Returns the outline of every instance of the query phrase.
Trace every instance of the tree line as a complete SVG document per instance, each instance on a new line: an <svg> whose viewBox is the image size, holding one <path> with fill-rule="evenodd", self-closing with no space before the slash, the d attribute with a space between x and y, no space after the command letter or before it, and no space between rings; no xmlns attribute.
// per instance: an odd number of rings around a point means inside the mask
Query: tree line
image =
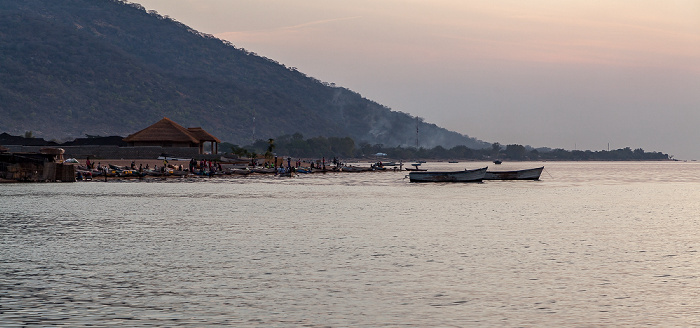
<svg viewBox="0 0 700 328"><path fill-rule="evenodd" d="M225 142L222 149L230 149L232 153L242 157L255 157L259 155L274 155L287 156L295 158L372 158L385 157L393 159L413 160L418 159L443 160L497 160L535 161L540 160L599 161L670 160L670 155L659 152L646 152L641 147L633 150L629 147L613 150L590 151L541 148L537 149L517 144L502 145L498 143L493 143L490 148L474 149L461 145L449 148L438 146L432 148L414 147L388 147L381 144L372 144L364 142L357 144L351 137L327 137L319 136L305 139L301 133L296 133L266 140L259 139L250 145L243 147Z"/></svg>

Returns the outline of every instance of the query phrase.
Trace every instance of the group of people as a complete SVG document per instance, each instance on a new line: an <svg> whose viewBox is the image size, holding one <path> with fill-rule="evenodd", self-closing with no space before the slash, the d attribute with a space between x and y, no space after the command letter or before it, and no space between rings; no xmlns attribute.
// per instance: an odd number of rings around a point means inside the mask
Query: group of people
<svg viewBox="0 0 700 328"><path fill-rule="evenodd" d="M281 168L286 169L288 173L292 168L297 168L302 167L304 161L298 158L292 166L291 161L291 157L287 157L287 166L284 165L284 158L280 159L277 157L275 157L273 163L265 162L263 166L267 168L274 168L277 172ZM309 167L312 169L320 169L325 170L327 169L325 156L321 160L309 161ZM343 164L336 158L333 158L332 162L334 166L338 167Z"/></svg>
<svg viewBox="0 0 700 328"><path fill-rule="evenodd" d="M164 173L171 168L174 170L187 171L193 174L213 176L216 172L223 171L221 163L209 160L197 160L193 158L189 161L188 167L170 165L165 158L161 167L155 164L152 171L159 171ZM295 172L304 165L305 161L298 159L292 164L291 157L287 157L285 166L284 158L275 157L273 163L266 162L263 167L275 169L275 174L285 174ZM324 156L321 160L309 161L310 169L326 170L326 160ZM145 171L151 171L148 162L145 167L141 163L137 165L135 161L132 161L130 167L131 170L141 173ZM86 160L86 165L89 170L95 170L95 163L90 160L89 155ZM337 158L333 158L332 162L336 167L342 164ZM96 170L107 170L108 166L102 166L98 162Z"/></svg>
<svg viewBox="0 0 700 328"><path fill-rule="evenodd" d="M209 161L202 160L198 162L197 160L191 159L189 163L189 172L193 173L197 173L203 175L207 173L211 175L218 171L224 171L220 163Z"/></svg>

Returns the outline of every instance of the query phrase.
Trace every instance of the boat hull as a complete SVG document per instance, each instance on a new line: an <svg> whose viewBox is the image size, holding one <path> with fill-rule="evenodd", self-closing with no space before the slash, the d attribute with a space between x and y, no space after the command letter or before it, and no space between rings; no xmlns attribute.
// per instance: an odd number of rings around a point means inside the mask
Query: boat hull
<svg viewBox="0 0 700 328"><path fill-rule="evenodd" d="M485 175L484 180L539 180L542 170L543 172L544 167L539 167L539 168L511 171L487 171Z"/></svg>
<svg viewBox="0 0 700 328"><path fill-rule="evenodd" d="M441 171L414 171L409 173L409 178L411 182L481 182L485 175L487 168L486 167L478 169L459 171L451 171L447 172Z"/></svg>

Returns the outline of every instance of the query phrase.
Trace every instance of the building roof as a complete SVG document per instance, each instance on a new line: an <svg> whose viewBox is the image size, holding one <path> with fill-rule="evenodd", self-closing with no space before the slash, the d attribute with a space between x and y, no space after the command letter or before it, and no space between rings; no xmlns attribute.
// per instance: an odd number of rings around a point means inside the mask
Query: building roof
<svg viewBox="0 0 700 328"><path fill-rule="evenodd" d="M198 144L204 141L213 141L220 142L218 139L200 128L195 128L197 132L193 132L179 125L166 117L163 118L163 119L148 127L124 138L124 141L129 142L182 142Z"/></svg>
<svg viewBox="0 0 700 328"><path fill-rule="evenodd" d="M204 130L200 127L197 127L193 128L187 128L188 131L192 134L200 141L211 141L219 143L221 143L221 141L217 138Z"/></svg>

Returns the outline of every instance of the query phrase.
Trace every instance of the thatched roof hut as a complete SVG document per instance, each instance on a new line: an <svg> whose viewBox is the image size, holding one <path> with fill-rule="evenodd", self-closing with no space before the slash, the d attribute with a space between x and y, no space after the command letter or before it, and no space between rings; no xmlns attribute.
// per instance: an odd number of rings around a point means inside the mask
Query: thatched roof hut
<svg viewBox="0 0 700 328"><path fill-rule="evenodd" d="M199 140L201 141L205 141L214 142L220 143L221 141L217 138L204 130L200 127L197 127L193 128L187 128L188 131Z"/></svg>
<svg viewBox="0 0 700 328"><path fill-rule="evenodd" d="M187 129L165 117L163 119L144 129L128 136L123 140L133 147L142 146L179 147L198 147L200 154L204 153L203 146L205 142L211 142L211 152L214 154L218 153L218 144L222 141L207 132L200 127Z"/></svg>

